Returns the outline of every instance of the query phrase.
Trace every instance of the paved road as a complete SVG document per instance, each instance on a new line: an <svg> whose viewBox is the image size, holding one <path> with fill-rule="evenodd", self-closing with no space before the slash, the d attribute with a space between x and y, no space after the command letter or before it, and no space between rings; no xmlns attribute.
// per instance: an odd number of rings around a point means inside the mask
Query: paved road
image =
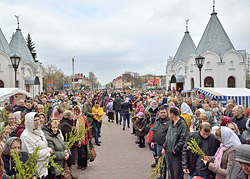
<svg viewBox="0 0 250 179"><path fill-rule="evenodd" d="M110 124L111 128L105 125L102 125L102 128L100 141L102 141L101 146L94 145L97 153L97 157L95 161L88 163L88 168L83 171L76 169L75 165L73 169L73 173L81 179L146 179L150 176L151 170L150 166L153 161L153 157L152 153L147 146L147 144L145 148L139 148L137 144L135 144L136 136L130 134L132 129L126 128L124 132L122 129L122 126L114 123L109 123L106 116L103 116L103 122ZM147 143L147 139L145 136L146 142Z"/></svg>

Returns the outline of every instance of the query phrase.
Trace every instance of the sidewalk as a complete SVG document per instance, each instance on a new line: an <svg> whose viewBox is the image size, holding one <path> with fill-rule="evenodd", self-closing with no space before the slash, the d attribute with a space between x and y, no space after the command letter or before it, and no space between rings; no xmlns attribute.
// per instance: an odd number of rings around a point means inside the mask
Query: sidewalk
<svg viewBox="0 0 250 179"><path fill-rule="evenodd" d="M147 138L145 135L146 147L140 149L136 143L135 145L136 137L137 136L131 135L132 129L126 128L124 132L122 129L122 125L117 124L108 122L107 116L103 116L103 122L110 125L112 127L102 124L101 137L98 139L102 142L100 147L95 145L94 146L97 153L97 157L94 162L88 162L88 166L86 170L82 171L76 169L76 166L73 167L73 173L81 179L146 179L150 176L151 170L151 164L153 161L153 157L152 153L149 149L147 143Z"/></svg>

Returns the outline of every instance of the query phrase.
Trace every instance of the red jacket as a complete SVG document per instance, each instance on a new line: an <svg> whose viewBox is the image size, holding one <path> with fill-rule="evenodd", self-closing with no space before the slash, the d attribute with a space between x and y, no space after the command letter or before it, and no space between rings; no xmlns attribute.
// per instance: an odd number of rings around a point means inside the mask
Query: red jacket
<svg viewBox="0 0 250 179"><path fill-rule="evenodd" d="M153 134L152 129L154 126L154 125L153 123L150 127L150 129L148 135L148 143L151 143L152 142L151 138Z"/></svg>

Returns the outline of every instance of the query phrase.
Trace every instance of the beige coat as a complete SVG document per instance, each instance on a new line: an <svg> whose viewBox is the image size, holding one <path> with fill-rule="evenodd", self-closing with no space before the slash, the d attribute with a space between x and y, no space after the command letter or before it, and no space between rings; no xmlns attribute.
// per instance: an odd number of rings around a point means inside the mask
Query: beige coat
<svg viewBox="0 0 250 179"><path fill-rule="evenodd" d="M222 166L218 167L213 163L209 163L208 169L216 173L216 175L215 179L226 179L227 175L229 174L235 163L236 154L235 153L235 149L232 147L225 151L224 152L222 158L221 165Z"/></svg>

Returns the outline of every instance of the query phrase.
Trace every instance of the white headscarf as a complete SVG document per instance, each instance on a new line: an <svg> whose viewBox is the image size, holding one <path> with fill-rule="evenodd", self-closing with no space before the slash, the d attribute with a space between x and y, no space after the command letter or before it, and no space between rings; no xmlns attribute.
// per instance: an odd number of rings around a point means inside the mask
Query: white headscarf
<svg viewBox="0 0 250 179"><path fill-rule="evenodd" d="M182 113L191 114L189 115L193 116L193 114L190 108L186 103L182 103L181 108L181 113L184 114Z"/></svg>
<svg viewBox="0 0 250 179"><path fill-rule="evenodd" d="M221 128L221 136L222 142L225 146L225 147L229 148L233 146L237 146L242 144L241 143L238 137L230 128L223 126Z"/></svg>

